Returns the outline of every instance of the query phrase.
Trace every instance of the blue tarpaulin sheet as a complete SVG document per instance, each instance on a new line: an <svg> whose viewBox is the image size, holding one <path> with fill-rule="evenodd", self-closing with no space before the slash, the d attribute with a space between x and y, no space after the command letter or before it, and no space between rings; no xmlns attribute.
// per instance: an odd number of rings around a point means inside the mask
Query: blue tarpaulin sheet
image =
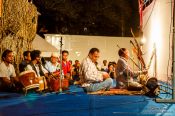
<svg viewBox="0 0 175 116"><path fill-rule="evenodd" d="M109 116L107 115L114 116L149 116L170 116L174 114L175 112L175 104L156 103L153 98L150 98L143 95L136 96L120 95L107 96L95 95L89 95L85 93L84 92L82 88L75 86L71 86L69 90L65 92L56 94L57 93L50 93L40 94L32 92L29 93L25 96L21 94L15 93L0 93L0 116ZM165 95L163 94L160 96L165 97L169 97L169 95Z"/></svg>

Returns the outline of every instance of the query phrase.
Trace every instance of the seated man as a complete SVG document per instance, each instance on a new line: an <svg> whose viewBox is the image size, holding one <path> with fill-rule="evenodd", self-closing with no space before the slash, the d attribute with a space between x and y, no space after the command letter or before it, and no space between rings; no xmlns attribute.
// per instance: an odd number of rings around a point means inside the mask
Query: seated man
<svg viewBox="0 0 175 116"><path fill-rule="evenodd" d="M138 88L136 87L141 88L141 85L136 81L134 81L134 77L138 77L141 74L146 74L147 72L147 70L141 71L133 71L129 65L128 63L129 55L129 51L125 48L121 48L118 52L119 57L120 57L117 63L116 72L117 77L116 78L117 84L117 88L122 88L127 89L131 88L129 87L137 89Z"/></svg>
<svg viewBox="0 0 175 116"><path fill-rule="evenodd" d="M58 59L59 55L56 53L52 53L50 59L50 61L48 62L46 62L45 67L49 73L54 73L56 76L58 74L59 76L60 68L60 63L58 63Z"/></svg>
<svg viewBox="0 0 175 116"><path fill-rule="evenodd" d="M48 77L47 73L49 72L41 65L41 55L40 57L41 51L37 50L33 50L31 53L31 63L26 66L25 70L31 70L35 71L36 77L40 77L43 76Z"/></svg>
<svg viewBox="0 0 175 116"><path fill-rule="evenodd" d="M101 68L102 71L107 71L108 67L107 66L107 60L103 60L103 64Z"/></svg>
<svg viewBox="0 0 175 116"><path fill-rule="evenodd" d="M74 81L79 81L79 71L80 65L79 60L75 60L75 64L73 66L72 73L72 77Z"/></svg>
<svg viewBox="0 0 175 116"><path fill-rule="evenodd" d="M68 60L68 58L69 52L65 50L63 50L62 53L62 68L65 78L69 80L73 80L72 79L71 75L72 77L72 73L71 70L72 70L71 67L72 69L71 64Z"/></svg>
<svg viewBox="0 0 175 116"><path fill-rule="evenodd" d="M17 77L16 76L15 70L13 65L11 64L13 60L13 53L12 51L7 49L7 50L4 51L2 55L2 62L0 64L0 91L16 91L16 90L21 88L18 87L22 87L21 86Z"/></svg>
<svg viewBox="0 0 175 116"><path fill-rule="evenodd" d="M116 79L116 76L113 64L111 63L109 63L108 66L107 72L110 76L112 79Z"/></svg>
<svg viewBox="0 0 175 116"><path fill-rule="evenodd" d="M99 57L99 49L97 48L92 48L89 52L88 57L83 60L80 67L80 77L82 85L83 89L84 87L85 92L93 92L101 90L106 90L110 89L111 86L113 81L112 80L109 75L105 72L98 71L96 67L95 63Z"/></svg>
<svg viewBox="0 0 175 116"><path fill-rule="evenodd" d="M40 54L41 56L41 51L37 50L33 50L31 53L31 63L27 65L28 66L24 69L27 71L33 70L35 73L35 78L36 76L39 80L39 82L40 86L38 91L45 90L49 88L50 90L50 80L48 75L48 71L43 67L41 62L41 58ZM48 82L45 82L45 78L47 81Z"/></svg>
<svg viewBox="0 0 175 116"><path fill-rule="evenodd" d="M19 65L19 71L21 72L25 71L25 67L29 64L31 60L30 51L25 51L23 54L24 59Z"/></svg>

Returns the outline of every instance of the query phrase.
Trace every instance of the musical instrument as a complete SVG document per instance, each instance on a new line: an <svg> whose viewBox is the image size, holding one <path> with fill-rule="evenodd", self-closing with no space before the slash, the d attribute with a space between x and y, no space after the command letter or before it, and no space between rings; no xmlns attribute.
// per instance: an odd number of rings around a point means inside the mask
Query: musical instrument
<svg viewBox="0 0 175 116"><path fill-rule="evenodd" d="M60 76L59 83L60 85L59 92L62 92L62 81L63 77L62 72L62 45L63 47L62 38L61 36L60 43Z"/></svg>
<svg viewBox="0 0 175 116"><path fill-rule="evenodd" d="M138 91L142 90L143 86L143 85L137 82L133 82L135 81L131 82L128 82L127 90L134 91Z"/></svg>
<svg viewBox="0 0 175 116"><path fill-rule="evenodd" d="M144 91L146 95L151 96L157 96L160 92L160 88L159 87L157 78L153 77L149 77L145 75L140 75L139 82L140 80L140 82L143 86L143 91Z"/></svg>
<svg viewBox="0 0 175 116"><path fill-rule="evenodd" d="M155 44L154 46L151 57L150 58L149 65L148 63L147 69L149 69L151 65L153 57L155 56L156 52Z"/></svg>
<svg viewBox="0 0 175 116"><path fill-rule="evenodd" d="M60 77L60 70L58 70L52 73L51 74L56 77Z"/></svg>
<svg viewBox="0 0 175 116"><path fill-rule="evenodd" d="M131 27L131 33L136 44L137 50L137 56L140 62L143 69L147 68L146 67L144 60L142 56L143 54L140 46L138 42L135 37L134 33L133 32Z"/></svg>
<svg viewBox="0 0 175 116"><path fill-rule="evenodd" d="M51 78L50 81L50 83L51 91L55 91L56 93L61 87L63 90L67 90L69 87L69 80L64 78L64 79L61 80L61 86L60 83L60 78L56 79L55 78Z"/></svg>
<svg viewBox="0 0 175 116"><path fill-rule="evenodd" d="M60 88L64 90L67 90L69 87L69 79L65 78L62 78L61 81L61 86L60 83L60 70L57 70L57 71L50 73L49 77L50 81L50 87L51 91L53 91L57 92L61 89Z"/></svg>
<svg viewBox="0 0 175 116"><path fill-rule="evenodd" d="M48 89L46 78L43 76L39 77L35 77L38 78L39 82L38 80L39 86L39 87L38 91L42 91Z"/></svg>
<svg viewBox="0 0 175 116"><path fill-rule="evenodd" d="M143 90L145 93L145 95L152 96L157 96L160 92L160 88L158 84L158 81L155 74L155 77L150 77L149 78L148 73L145 75L138 76L140 77L140 82L143 86ZM136 45L136 47L132 41L129 42L133 45L133 47L137 49L136 56L137 54L138 59L141 64L141 71L147 68L146 67L144 60L142 56L143 55L140 45L138 43L138 41L137 41L133 32L131 28L131 32L135 42ZM150 62L149 62L147 70L150 68L151 62L156 53L155 48L155 46L151 56Z"/></svg>
<svg viewBox="0 0 175 116"><path fill-rule="evenodd" d="M23 89L25 92L26 94L29 89L39 88L39 82L38 84L39 80L35 77L35 72L33 71L25 71L21 73L20 73L19 77L19 81L21 82L24 87Z"/></svg>

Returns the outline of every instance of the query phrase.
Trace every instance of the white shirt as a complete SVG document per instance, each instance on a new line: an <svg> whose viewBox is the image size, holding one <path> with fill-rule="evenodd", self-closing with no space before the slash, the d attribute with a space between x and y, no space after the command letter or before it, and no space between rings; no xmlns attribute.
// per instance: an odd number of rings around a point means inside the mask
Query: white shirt
<svg viewBox="0 0 175 116"><path fill-rule="evenodd" d="M80 77L82 84L83 87L87 87L88 86L92 83L104 81L103 80L102 72L97 70L96 66L95 65L89 57L88 57L82 61L80 68Z"/></svg>
<svg viewBox="0 0 175 116"><path fill-rule="evenodd" d="M37 77L40 77L41 76L40 73L38 64L33 65L35 66L37 73L38 74L35 73L36 78ZM29 64L28 64L25 69L26 71L29 70L33 70L32 66ZM48 72L41 64L41 70L42 70L44 74L48 73Z"/></svg>
<svg viewBox="0 0 175 116"><path fill-rule="evenodd" d="M60 70L60 65L57 61L56 65L54 65L49 61L50 62L46 62L45 67L49 72L54 72L58 70Z"/></svg>
<svg viewBox="0 0 175 116"><path fill-rule="evenodd" d="M9 66L5 66L7 65L2 61L0 64L0 77L7 77L10 81L10 77L16 77L16 75L14 67L12 64L9 64Z"/></svg>

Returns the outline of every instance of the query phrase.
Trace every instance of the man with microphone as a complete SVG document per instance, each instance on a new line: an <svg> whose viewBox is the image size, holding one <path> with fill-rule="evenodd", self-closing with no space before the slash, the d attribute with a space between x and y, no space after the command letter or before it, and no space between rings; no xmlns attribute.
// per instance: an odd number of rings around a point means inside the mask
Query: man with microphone
<svg viewBox="0 0 175 116"><path fill-rule="evenodd" d="M117 88L124 89L128 89L137 90L142 89L142 85L136 81L138 76L142 74L147 74L147 70L139 71L133 71L128 62L129 58L130 58L129 51L125 48L120 48L118 52L119 57L120 57L117 63L116 72L116 77L117 75L116 79L117 83Z"/></svg>

